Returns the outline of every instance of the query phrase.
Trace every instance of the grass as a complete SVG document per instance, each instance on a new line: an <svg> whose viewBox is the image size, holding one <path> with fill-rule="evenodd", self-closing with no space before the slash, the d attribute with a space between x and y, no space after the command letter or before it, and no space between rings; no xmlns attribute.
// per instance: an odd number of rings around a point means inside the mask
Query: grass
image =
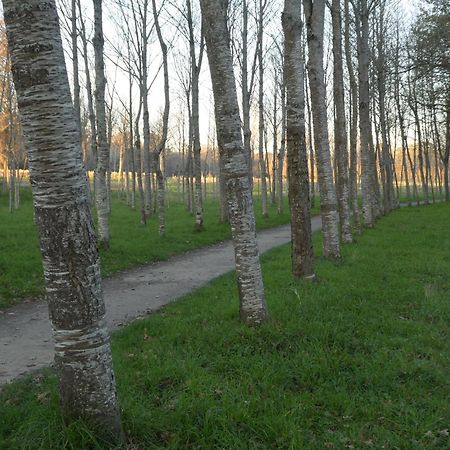
<svg viewBox="0 0 450 450"><path fill-rule="evenodd" d="M135 322L113 335L112 346L124 427L132 449L393 449L417 450L449 448L450 409L449 348L450 237L448 231L449 204L398 210L378 222L377 227L358 236L356 244L344 246L342 261L330 262L321 258L321 234L314 235L318 283L311 284L293 279L289 269L289 247L285 246L271 251L262 257L267 299L271 318L268 324L255 329L240 325L238 318L238 297L233 273L219 278L205 287L143 320ZM110 447L94 432L80 422L64 427L59 416L56 376L49 370L7 386L0 395L0 449L101 449Z"/></svg>
<svg viewBox="0 0 450 450"><path fill-rule="evenodd" d="M169 193L166 215L166 237L160 238L158 234L158 221L155 214L149 221L147 226L141 226L139 212L128 207L123 200L119 200L116 191L112 196L112 210L110 220L110 250L101 252L102 275L107 277L117 271L165 259L176 254L216 243L231 238L230 225L219 223L219 205L217 200L210 195L206 199L204 206L205 231L199 232L194 229L194 218L180 201L174 192ZM29 189L23 188L21 195L21 204L20 209L9 214L7 194L0 194L0 308L9 306L20 298L41 296L44 292L43 277L37 234L34 226L31 194ZM262 218L260 200L256 197L255 205L257 228L262 229L288 223L289 219L287 201L282 215L278 215L274 205L269 205L269 218Z"/></svg>

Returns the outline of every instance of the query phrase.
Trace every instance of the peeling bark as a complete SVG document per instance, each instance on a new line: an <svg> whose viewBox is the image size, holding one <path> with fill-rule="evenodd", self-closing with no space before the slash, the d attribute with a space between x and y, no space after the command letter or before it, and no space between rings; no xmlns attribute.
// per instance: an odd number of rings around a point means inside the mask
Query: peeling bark
<svg viewBox="0 0 450 450"><path fill-rule="evenodd" d="M121 442L122 436L108 334L104 319L105 309L101 284L99 259L94 228L88 202L88 192L79 137L74 114L65 64L56 7L54 0L3 0L4 14L25 141L28 149L35 215L43 261L46 291L55 342L55 360L60 379L61 409L65 418L80 418L101 425Z"/></svg>

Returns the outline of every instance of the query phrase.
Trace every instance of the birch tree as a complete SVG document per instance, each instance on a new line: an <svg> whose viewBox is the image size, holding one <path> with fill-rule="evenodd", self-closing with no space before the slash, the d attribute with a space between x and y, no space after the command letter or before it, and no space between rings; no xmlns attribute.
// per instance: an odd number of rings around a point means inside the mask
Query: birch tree
<svg viewBox="0 0 450 450"><path fill-rule="evenodd" d="M240 301L240 315L242 320L249 324L259 324L267 320L267 312L255 228L255 220L246 160L241 133L241 124L229 40L226 17L226 3L220 0L201 0L202 17L205 29L205 36L215 104L216 125L222 172L227 188L229 214L234 246L236 270Z"/></svg>
<svg viewBox="0 0 450 450"><path fill-rule="evenodd" d="M192 129L193 161L195 184L195 223L198 230L203 229L203 204L202 191L201 168L201 149L199 125L199 79L203 58L204 44L203 27L201 31L199 50L197 55L195 42L194 25L192 11L191 0L186 0L186 17L188 29L190 58L191 70L191 109Z"/></svg>
<svg viewBox="0 0 450 450"><path fill-rule="evenodd" d="M344 13L345 17L344 38L345 57L349 81L349 122L350 126L349 133L350 156L349 173L349 196L353 221L358 228L360 224L360 213L358 201L357 152L358 122L358 87L352 57L350 31L350 21L351 23L349 4L349 0L344 0Z"/></svg>
<svg viewBox="0 0 450 450"><path fill-rule="evenodd" d="M98 222L99 244L105 248L109 248L109 224L108 201L107 173L109 170L109 149L107 139L105 104L105 94L106 80L104 68L104 54L103 56L104 44L102 10L102 0L93 0L94 10L94 39L93 39L95 59L95 100L97 139L97 164L95 173L96 181L95 200L97 212Z"/></svg>
<svg viewBox="0 0 450 450"><path fill-rule="evenodd" d="M359 98L359 113L361 177L362 204L364 224L368 227L373 227L377 213L376 210L376 199L375 188L373 184L374 170L375 172L373 148L371 144L371 132L369 84L369 9L367 0L359 0L358 7L355 12L358 48L358 75L359 81L358 86L359 90L358 94Z"/></svg>
<svg viewBox="0 0 450 450"><path fill-rule="evenodd" d="M339 218L337 208L336 192L334 186L330 155L327 121L326 98L326 92L323 63L324 18L325 10L325 0L303 0L304 9L306 20L308 48L308 71L310 84L315 148L320 195L320 202L322 221L324 256L335 258L340 257L339 233Z"/></svg>
<svg viewBox="0 0 450 450"><path fill-rule="evenodd" d="M301 0L285 0L282 18L282 23L284 34L284 80L286 87L286 113L287 117L286 134L289 192L288 190L291 219L291 245L292 271L295 276L307 279L315 279L311 226L309 192L308 165L305 131L304 69L303 58L304 53L301 39L302 33L301 10Z"/></svg>
<svg viewBox="0 0 450 450"><path fill-rule="evenodd" d="M99 259L94 228L88 202L88 192L79 139L66 70L55 0L28 0L2 0L15 82L26 145L28 149L35 216L43 261L46 290L55 343L55 360L60 379L61 409L65 419L80 418L100 425L120 442L122 435L108 335L104 318L105 309L101 284Z"/></svg>
<svg viewBox="0 0 450 450"><path fill-rule="evenodd" d="M169 85L168 54L167 46L164 40L159 22L158 13L155 0L152 0L153 15L157 34L161 49L163 61L164 93L165 102L164 107L162 129L162 136L154 151L154 169L157 178L158 194L157 192L158 202L159 232L160 236L165 236L165 183L163 171L161 169L161 155L164 150L166 144L168 133L169 112L170 108Z"/></svg>
<svg viewBox="0 0 450 450"><path fill-rule="evenodd" d="M348 158L347 137L345 112L344 89L343 60L342 51L342 29L341 6L340 0L332 0L331 8L333 37L333 87L334 109L334 144L335 156L337 160L337 189L342 241L348 243L353 241L352 235L350 217L349 194Z"/></svg>
<svg viewBox="0 0 450 450"><path fill-rule="evenodd" d="M266 10L267 0L259 0L258 30L257 47L258 45L257 56L258 54L259 89L258 93L259 103L258 116L259 120L258 149L261 189L262 217L268 217L267 190L267 167L264 155L264 134L265 130L264 109L264 70L263 47L264 15Z"/></svg>

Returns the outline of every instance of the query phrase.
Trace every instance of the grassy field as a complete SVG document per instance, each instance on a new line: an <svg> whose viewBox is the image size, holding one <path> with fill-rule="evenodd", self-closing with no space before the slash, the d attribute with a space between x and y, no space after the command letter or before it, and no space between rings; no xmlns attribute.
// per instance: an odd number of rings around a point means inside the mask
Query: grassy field
<svg viewBox="0 0 450 450"><path fill-rule="evenodd" d="M239 324L237 291L233 274L223 276L197 292L114 334L112 345L124 426L131 449L391 449L449 449L450 407L449 348L450 236L448 232L449 204L437 205L399 210L380 220L375 229L365 231L356 244L344 246L342 261L330 263L321 257L320 233L315 235L318 283L312 284L294 280L290 274L289 247L285 246L267 253L262 259L267 298L271 317L269 323L254 330ZM0 395L0 449L107 449L109 444L79 422L65 428L59 416L56 377L50 370L27 378L5 388Z"/></svg>
<svg viewBox="0 0 450 450"><path fill-rule="evenodd" d="M119 200L116 191L112 196L112 209L110 221L110 235L111 245L109 251L101 251L102 272L105 277L120 270L165 259L176 254L229 239L231 235L229 225L219 223L219 203L212 195L207 196L204 207L205 231L199 232L194 230L194 218L173 192L169 193L166 216L166 237L160 238L158 234L158 221L156 215L150 219L147 226L141 226L139 212L128 207L123 200ZM23 188L21 195L21 204L20 209L9 214L8 203L8 195L0 193L0 308L8 306L18 299L25 297L35 297L43 294L43 276L38 242L33 220L31 194L29 189ZM256 197L255 202L257 229L267 228L282 224L288 223L289 219L286 197L285 202L284 214L278 215L275 205L270 205L269 216L266 220L261 215L260 200Z"/></svg>

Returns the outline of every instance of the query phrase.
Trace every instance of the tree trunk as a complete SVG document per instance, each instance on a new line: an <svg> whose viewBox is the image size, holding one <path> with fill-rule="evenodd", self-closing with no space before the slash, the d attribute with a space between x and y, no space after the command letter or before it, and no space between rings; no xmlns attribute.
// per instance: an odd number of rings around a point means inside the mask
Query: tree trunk
<svg viewBox="0 0 450 450"><path fill-rule="evenodd" d="M79 78L78 55L78 49L77 38L78 34L77 19L77 5L76 0L71 0L71 37L72 51L73 73L73 103L75 116L75 120L80 138L81 142L81 124L80 101L80 87Z"/></svg>
<svg viewBox="0 0 450 450"><path fill-rule="evenodd" d="M161 167L161 156L164 151L167 139L168 131L168 126L170 106L169 87L169 76L167 50L167 46L163 38L159 22L159 18L155 0L152 0L153 16L158 38L160 45L163 58L164 92L165 103L164 107L161 139L156 148L154 154L155 171L157 180L157 194L159 225L159 236L165 236L165 184L164 173Z"/></svg>
<svg viewBox="0 0 450 450"><path fill-rule="evenodd" d="M385 11L384 6L384 2L381 2L380 7L379 23L377 31L377 50L376 69L378 93L378 100L380 120L380 128L382 143L380 159L381 171L384 180L383 187L383 208L385 214L390 212L395 206L395 198L393 185L394 181L391 160L391 151L388 142L387 113L385 104L386 92L386 73L385 50L385 45L384 40L386 31L384 25L384 17Z"/></svg>
<svg viewBox="0 0 450 450"><path fill-rule="evenodd" d="M248 166L248 171L250 182L250 188L253 189L253 164L251 146L250 112L250 97L248 75L248 7L247 0L242 0L243 15L242 38L242 71L241 75L242 83L241 90L242 88L242 105L244 148ZM251 86L254 83L250 82ZM252 80L253 78L253 71L252 73Z"/></svg>
<svg viewBox="0 0 450 450"><path fill-rule="evenodd" d="M278 92L278 82L277 73L275 70L274 91L273 119L273 136L272 159L272 176L271 181L272 185L271 192L271 203L276 205L276 197L277 184L276 180L277 168L276 166L277 162L278 138L277 108Z"/></svg>
<svg viewBox="0 0 450 450"><path fill-rule="evenodd" d="M361 183L363 215L364 224L368 227L373 227L375 222L374 200L373 183L373 174L374 168L372 162L373 158L371 154L373 148L370 144L371 126L369 104L369 47L368 43L369 37L369 13L367 4L367 0L360 0L359 5L359 11L354 12L357 24L358 60L359 94L360 141L361 167Z"/></svg>
<svg viewBox="0 0 450 450"><path fill-rule="evenodd" d="M141 146L140 129L139 125L142 108L142 98L140 98L138 111L137 115L135 119L135 128L134 135L135 139L134 148L135 152L136 174L139 195L140 213L140 221L142 225L146 225L146 218L147 218L145 210L145 196L143 183L142 170Z"/></svg>
<svg viewBox="0 0 450 450"><path fill-rule="evenodd" d="M323 43L325 0L303 0L307 29L308 48L309 52L308 69L311 93L311 101L314 130L314 139L316 150L321 206L324 257L340 258L339 231L339 218L337 210L337 204L331 164L328 134L326 100L326 91L323 64Z"/></svg>
<svg viewBox="0 0 450 450"><path fill-rule="evenodd" d="M447 202L450 201L449 178L449 167L450 145L450 94L447 98L446 111L446 144L445 153L446 157L443 161L444 165L444 175L445 195L445 199Z"/></svg>
<svg viewBox="0 0 450 450"><path fill-rule="evenodd" d="M259 134L258 149L260 174L261 190L262 216L266 219L268 217L267 192L267 168L264 156L264 134L265 130L264 111L264 72L263 49L263 32L264 10L265 10L263 0L259 0L258 32L258 37L257 41L258 49L259 81Z"/></svg>
<svg viewBox="0 0 450 450"><path fill-rule="evenodd" d="M341 10L340 0L332 0L332 6L331 10L332 16L333 38L333 53L334 57L333 62L334 73L333 82L333 93L335 112L334 130L335 152L337 163L337 189L342 241L348 243L353 242L350 217L349 194L348 159L347 136L345 114L344 87L342 50L342 30Z"/></svg>
<svg viewBox="0 0 450 450"><path fill-rule="evenodd" d="M105 309L101 284L99 259L94 229L88 201L88 193L79 137L76 127L64 57L55 2L31 0L3 0L4 14L13 65L13 73L19 104L24 135L29 155L35 215L44 267L45 283L55 342L55 361L60 375L61 409L65 418L82 418L92 423L100 424L120 441L122 437L108 334L104 319Z"/></svg>
<svg viewBox="0 0 450 450"><path fill-rule="evenodd" d="M83 53L84 66L86 86L87 104L90 128L91 132L91 137L90 141L91 153L96 165L97 163L97 142L96 138L97 134L96 120L94 106L92 91L92 86L89 67L88 45L84 21L82 16L81 1L77 0L78 10L80 22L80 36L82 41ZM95 176L94 178L94 199L95 197ZM89 172L89 167L86 167L88 174Z"/></svg>
<svg viewBox="0 0 450 450"><path fill-rule="evenodd" d="M294 276L311 280L315 279L313 250L311 228L308 167L305 131L304 66L303 57L304 53L301 40L302 33L301 10L301 0L285 0L282 21L284 36L284 80L286 87L287 101L286 105L287 115L287 124L286 128L288 175L289 188L288 192L291 217L291 245L292 271Z"/></svg>
<svg viewBox="0 0 450 450"><path fill-rule="evenodd" d="M201 38L199 55L197 59L195 48L195 40L191 7L191 0L186 0L187 12L186 16L189 33L190 63L191 63L191 84L192 106L192 133L193 155L193 174L195 181L195 225L197 230L203 230L203 220L204 222L203 211L202 181L201 164L201 150L199 126L199 78L202 60L203 46L203 35Z"/></svg>
<svg viewBox="0 0 450 450"><path fill-rule="evenodd" d="M201 0L201 5L215 105L216 124L220 157L222 161L223 174L227 187L229 213L234 245L237 277L240 301L240 314L243 321L250 324L259 324L267 319L267 312L255 228L255 220L247 166L241 134L241 124L227 27L226 20L226 11L221 0Z"/></svg>
<svg viewBox="0 0 450 450"><path fill-rule="evenodd" d="M310 169L309 173L311 182L310 183L310 202L311 208L315 207L316 188L315 171L316 173L315 165L315 154L313 142L313 135L312 118L310 96L310 90L308 84L308 75L306 70L304 71L305 89L306 109L307 113L308 129L308 143L309 157Z"/></svg>
<svg viewBox="0 0 450 450"><path fill-rule="evenodd" d="M109 169L109 150L107 142L105 105L105 92L106 80L104 70L104 59L103 54L104 40L102 22L102 0L93 0L94 8L94 36L93 40L95 59L95 82L96 86L95 95L95 103L97 127L97 165L95 173L96 181L95 197L98 221L99 243L102 247L109 248L108 198L107 185L107 173Z"/></svg>
<svg viewBox="0 0 450 450"><path fill-rule="evenodd" d="M346 63L349 76L349 83L350 95L349 108L350 112L349 116L350 128L349 138L350 144L350 156L349 179L349 194L351 210L355 226L359 228L360 224L360 212L358 202L358 190L357 167L357 139L358 117L358 88L354 71L350 43L350 23L349 0L344 0L345 4L345 40L344 38Z"/></svg>
<svg viewBox="0 0 450 450"><path fill-rule="evenodd" d="M281 92L281 106L282 110L281 129L281 138L280 149L278 157L277 177L278 185L277 191L278 197L278 214L282 214L284 209L283 190L283 168L285 152L285 141L286 131L285 127L286 121L286 111L285 88L284 78L280 86Z"/></svg>

